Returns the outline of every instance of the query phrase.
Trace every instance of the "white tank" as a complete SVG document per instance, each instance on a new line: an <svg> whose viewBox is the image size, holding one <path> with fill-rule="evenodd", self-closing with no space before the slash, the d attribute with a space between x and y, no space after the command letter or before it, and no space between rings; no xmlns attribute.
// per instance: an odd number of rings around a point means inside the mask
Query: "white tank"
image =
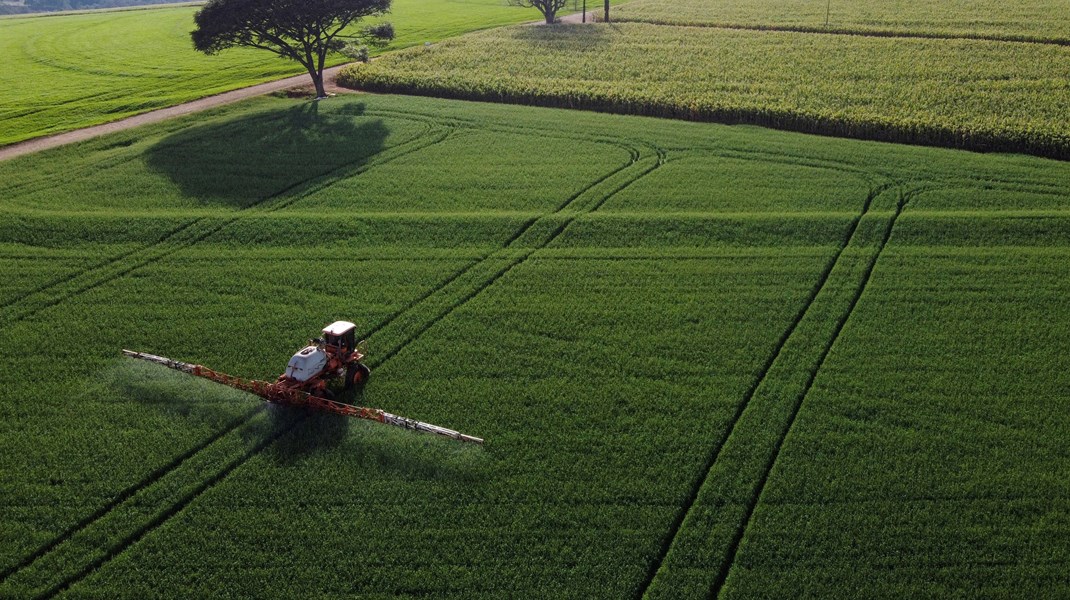
<svg viewBox="0 0 1070 600"><path fill-rule="evenodd" d="M289 362L284 375L302 382L308 381L323 370L328 360L327 353L312 344L295 353Z"/></svg>

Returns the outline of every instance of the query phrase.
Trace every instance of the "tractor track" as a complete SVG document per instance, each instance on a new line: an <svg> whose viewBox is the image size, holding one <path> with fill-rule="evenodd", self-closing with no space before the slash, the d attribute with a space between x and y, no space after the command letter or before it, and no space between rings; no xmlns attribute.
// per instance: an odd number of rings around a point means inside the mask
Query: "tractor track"
<svg viewBox="0 0 1070 600"><path fill-rule="evenodd" d="M354 168L352 163L346 163L330 171L297 182L240 210L238 214L222 220L190 239L182 240L178 236L205 222L212 221L213 217L199 217L180 226L153 243L123 253L107 261L77 272L5 302L0 308L0 330L6 327L31 317L70 298L87 292L194 245L227 228L250 214L271 212L289 207L310 195L321 191L350 176L355 176L374 168L444 141L450 136L452 130L432 134L429 128L421 134L383 152L395 151L388 157L370 160L366 157L359 159L369 161ZM60 288L85 276L91 280L65 292ZM128 265L120 266L124 260L134 255L142 255L147 253L151 255ZM275 200L293 194L284 201L273 204ZM34 296L44 297L40 302L32 303ZM118 272L103 273L114 267L120 268ZM20 311L18 304L31 303Z"/></svg>
<svg viewBox="0 0 1070 600"><path fill-rule="evenodd" d="M198 444L130 486L85 518L15 564L0 573L0 585L16 573L26 568L102 518L142 490L149 487L168 474L181 467L186 461L236 429L250 422L265 407L260 406L232 422L224 429ZM74 296L105 284L144 266L158 261L182 249L190 247L239 220L244 215L238 215L230 218L191 241L169 249L162 254L129 267L69 294L58 298L0 325L0 331L9 324L24 319ZM205 219L199 218L186 223L169 233L152 245L127 252L104 264L71 275L63 280L38 289L30 294L49 291L73 280L89 271L102 269L115 264L132 254L156 248ZM384 160L362 165L363 171L443 141L437 138L430 143L408 149ZM254 206L260 206L281 195L317 179L330 176L333 171L295 184L259 202ZM1 310L18 303L20 298L0 306ZM398 147L414 142L427 133L398 145ZM385 327L389 321L379 324L378 329ZM413 302L410 306L417 304L422 298ZM344 165L338 169L345 169L349 165ZM319 186L316 192L327 186Z"/></svg>
<svg viewBox="0 0 1070 600"><path fill-rule="evenodd" d="M147 524L109 550L106 555L97 559L44 594L39 598L52 598L73 586L112 559L118 556L183 510L204 493L222 481L231 473L274 443L298 428L311 417L311 413L303 415L291 423L277 430L219 472L207 480ZM489 288L508 272L528 259L540 249L551 243L575 220L575 216L566 220L540 244L495 273L488 279L430 320L414 334L402 341L373 364L373 368L380 368L417 340L435 325ZM664 162L660 150L657 164L644 170L600 199L596 207L654 170ZM555 215L601 183L630 166L636 165L635 161L615 170L576 194L560 208L544 217ZM539 219L535 219L512 238L514 242ZM493 256L487 256L478 263L491 260ZM449 283L438 286L440 291ZM451 279L455 280L461 276L457 275Z"/></svg>
<svg viewBox="0 0 1070 600"><path fill-rule="evenodd" d="M644 598L661 569L677 538L684 522L694 507L700 492L713 471L722 450L734 431L742 416L789 340L825 286L841 256L850 244L862 220L869 211L876 198L893 187L893 183L885 183L871 188L860 210L846 230L840 246L827 263L805 302L782 334L738 405L728 424L724 434L712 449L700 470L701 475L693 481L686 500L674 518L663 541L658 555L648 568L646 578L634 598Z"/></svg>
<svg viewBox="0 0 1070 600"><path fill-rule="evenodd" d="M303 415L290 426L279 429L262 440L251 449L185 495L176 503L124 538L116 545L112 547L102 556L95 559L72 576L66 578L43 593L38 598L52 598L65 591L114 558L138 541L177 514L203 493L271 444L308 419L308 415ZM259 406L257 412L263 410L264 406Z"/></svg>
<svg viewBox="0 0 1070 600"><path fill-rule="evenodd" d="M409 344L461 306L473 299L495 283L514 268L525 262L538 251L547 247L563 233L576 219L578 215L591 213L597 210L608 200L660 167L667 160L662 149L655 148L657 159L654 165L643 169L636 175L619 184L609 192L605 194L590 208L576 215L564 220L541 242L497 271L479 287L463 296L401 344L384 356L384 362L397 354ZM551 217L561 213L589 191L600 185L625 169L637 164L639 154L634 154L632 162L616 169L592 183L566 201L553 212L543 217ZM516 241L540 219L533 219L513 236L512 240L501 249L506 249ZM487 256L484 260L492 259L492 256Z"/></svg>
<svg viewBox="0 0 1070 600"><path fill-rule="evenodd" d="M52 598L68 589L132 546L180 512L198 497L262 451L307 421L310 415L303 415L288 425L278 428L270 435L152 519L121 540L77 572L47 589L39 598ZM140 492L181 467L187 461L251 420L265 408L261 405L235 421L222 431L187 451L142 480L128 488L106 505L24 559L0 578L0 584L16 573L31 566L37 561L111 513ZM454 303L372 365L379 368L437 323L489 287L513 267L527 259L537 250L552 242L576 217L569 218L541 244L531 250ZM637 163L641 150L629 147L630 161L603 175L568 198L552 212L530 219L509 238L499 250L506 250L520 239L541 219L557 215L598 186ZM395 320L447 287L477 266L493 258L494 252L469 263L398 311L389 316L369 332L369 337L382 330ZM609 195L614 195L652 170L647 169L612 191ZM448 135L434 142L400 153L393 159L443 141ZM207 236L239 219L238 215L229 220ZM305 181L280 192L276 197L309 182ZM284 205L288 205L308 195L303 194ZM261 207L272 199L268 198L256 205ZM664 158L659 150L659 166ZM266 210L275 210L283 207L273 206ZM599 200L599 207L607 198ZM366 169L376 165L365 165Z"/></svg>
<svg viewBox="0 0 1070 600"><path fill-rule="evenodd" d="M0 304L0 316L2 311L23 301L27 298L36 294L45 293L49 290L63 285L72 281L84 273L105 268L145 249L146 247L139 247L119 254L103 261L99 261L90 266L43 284L10 299ZM154 247L164 243L170 239L196 224L201 219L192 219L167 232L147 247Z"/></svg>
<svg viewBox="0 0 1070 600"><path fill-rule="evenodd" d="M133 496L143 488L153 484L167 474L177 468L188 459L224 436L235 430L250 419L258 412L263 410L265 406L259 405L249 413L233 420L223 429L156 469L144 479L129 486L118 494L110 501L37 550L23 558L20 562L0 572L0 583L16 572L25 568L102 517L115 507Z"/></svg>
<svg viewBox="0 0 1070 600"><path fill-rule="evenodd" d="M787 424L779 435L771 458L763 471L755 493L748 501L743 521L736 530L708 597L718 598L735 562L741 542L750 524L756 507L760 501L769 477L779 458L785 441L796 421L803 404L827 358L867 288L879 259L889 240L900 215L911 199L928 189L918 188L901 194L894 213L885 227L881 241L866 267L861 285L857 286L847 310L842 314L822 351L816 366L809 374L805 386L794 402Z"/></svg>
<svg viewBox="0 0 1070 600"><path fill-rule="evenodd" d="M387 317L386 321L374 331L376 332L381 329L428 298L434 295L465 275L478 265L491 258L491 253L473 260L442 282L421 295L415 300ZM587 185L558 205L550 215L559 214L580 197L633 164L638 154L633 149L632 154L632 162L626 163L616 168ZM508 238L499 250L507 249L515 243L536 224L539 220L548 216L544 215L530 218L516 231Z"/></svg>

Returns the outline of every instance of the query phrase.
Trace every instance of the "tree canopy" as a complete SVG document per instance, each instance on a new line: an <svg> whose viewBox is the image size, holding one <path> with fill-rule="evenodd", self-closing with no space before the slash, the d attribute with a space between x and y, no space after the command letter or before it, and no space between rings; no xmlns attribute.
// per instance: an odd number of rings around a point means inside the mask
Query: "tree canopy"
<svg viewBox="0 0 1070 600"><path fill-rule="evenodd" d="M195 48L209 55L228 48L241 46L263 49L298 62L307 69L314 83L318 97L325 97L322 73L329 53L342 51L356 41L379 47L393 38L393 27L386 23L358 29L353 26L363 18L381 16L389 12L391 0L209 0L195 16L196 29L191 34Z"/></svg>

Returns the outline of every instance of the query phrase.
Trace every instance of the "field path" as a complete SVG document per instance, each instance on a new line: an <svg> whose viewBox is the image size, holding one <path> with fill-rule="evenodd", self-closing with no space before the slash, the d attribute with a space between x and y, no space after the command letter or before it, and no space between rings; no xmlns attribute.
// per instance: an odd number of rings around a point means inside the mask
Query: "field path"
<svg viewBox="0 0 1070 600"><path fill-rule="evenodd" d="M311 84L307 74L294 76L221 93L178 105L151 111L115 121L58 134L36 138L0 147L0 162L28 154L90 139L103 135L210 109L265 94ZM337 75L347 63L324 69L324 83L328 93L360 93L356 90L337 86L336 81ZM578 24L582 22L583 13L573 13L560 18L561 23ZM586 22L593 23L596 11L590 10ZM540 25L543 21L531 21L528 25Z"/></svg>
<svg viewBox="0 0 1070 600"><path fill-rule="evenodd" d="M87 140L103 135L165 120L236 102L261 95L305 85L312 85L307 73L287 78L238 89L166 108L155 110L112 122L49 136L37 138L13 144L0 148L0 161L6 160L47 149ZM325 84L329 93L357 93L353 90L338 87L335 82L338 72L346 65L339 65L324 70Z"/></svg>

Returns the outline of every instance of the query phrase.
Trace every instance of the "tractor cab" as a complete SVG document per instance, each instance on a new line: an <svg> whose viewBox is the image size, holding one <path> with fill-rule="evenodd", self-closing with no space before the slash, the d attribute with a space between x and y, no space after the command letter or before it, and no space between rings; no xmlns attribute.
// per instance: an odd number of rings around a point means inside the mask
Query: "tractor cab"
<svg viewBox="0 0 1070 600"><path fill-rule="evenodd" d="M356 348L355 331L355 324L344 321L337 321L325 327L322 331L324 344L327 346L332 346L347 353L353 352Z"/></svg>

